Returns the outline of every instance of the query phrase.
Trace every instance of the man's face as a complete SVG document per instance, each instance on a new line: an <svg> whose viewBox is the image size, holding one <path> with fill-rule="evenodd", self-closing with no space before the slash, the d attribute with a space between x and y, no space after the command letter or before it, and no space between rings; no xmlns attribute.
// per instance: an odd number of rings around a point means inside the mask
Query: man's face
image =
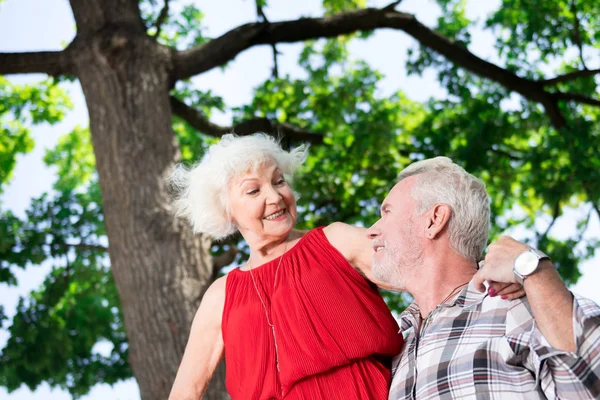
<svg viewBox="0 0 600 400"><path fill-rule="evenodd" d="M373 247L375 252L373 256L372 271L374 278L378 279L391 284L399 289L406 289L406 283L415 273L421 262L423 250L424 229L420 227L422 218L414 214L418 204L410 194L419 176L411 176L396 184L385 199L381 207L381 218L367 231L373 242Z"/></svg>

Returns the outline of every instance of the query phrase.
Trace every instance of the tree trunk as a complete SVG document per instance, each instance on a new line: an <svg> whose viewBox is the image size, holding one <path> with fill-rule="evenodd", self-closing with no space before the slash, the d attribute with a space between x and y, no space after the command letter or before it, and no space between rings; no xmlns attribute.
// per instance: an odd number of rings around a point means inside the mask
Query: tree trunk
<svg viewBox="0 0 600 400"><path fill-rule="evenodd" d="M169 89L170 50L158 44L146 35L138 13L136 0L108 0L101 2L71 1L78 28L78 35L72 45L78 48L75 70L83 88L90 117L90 127L102 194L106 229L110 244L110 257L114 279L119 291L129 345L129 362L139 385L142 400L167 398L185 347L191 324L200 300L212 279L211 240L205 236L193 235L187 225L174 219L170 212L165 180L171 168L179 159L180 153L172 128ZM216 373L206 399L228 399L224 386L224 365Z"/></svg>

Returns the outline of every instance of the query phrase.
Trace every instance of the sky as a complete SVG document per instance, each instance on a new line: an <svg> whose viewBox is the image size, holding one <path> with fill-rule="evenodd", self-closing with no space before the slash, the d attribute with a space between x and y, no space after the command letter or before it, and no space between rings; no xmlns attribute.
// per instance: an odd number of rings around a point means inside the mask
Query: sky
<svg viewBox="0 0 600 400"><path fill-rule="evenodd" d="M75 36L75 24L67 0L6 0L0 4L0 52L60 50ZM76 125L88 126L88 118L84 98L78 83L68 84L68 89L75 107L59 125L35 127L32 131L36 144L34 151L19 158L13 179L2 197L3 206L22 216L31 199L49 190L56 177L56 171L44 165L42 159L46 150L54 147L61 135L70 132ZM402 89L411 100L423 101L432 96L443 96L445 92L436 81L434 71L428 71L421 77L406 75L404 63L407 48L414 46L414 40L401 32L386 30L379 31L366 41L352 42L351 51L353 56L363 58L386 77L378 89L382 96ZM241 53L224 72L217 69L192 79L199 88L212 90L214 94L222 96L226 105L235 106L249 103L252 96L252 88L271 76L272 58L270 47L263 46ZM216 37L241 24L255 21L254 0L198 0L194 2L205 14L206 35ZM13 315L19 298L38 288L49 270L48 264L16 271L19 286L10 288L0 283L0 302L9 316ZM303 16L321 16L319 0L271 0L265 12L270 21L293 19ZM571 290L600 304L600 293L596 287L600 279L599 256L579 267L584 275ZM115 399L136 400L140 398L136 382L130 379L112 387L98 384L83 400ZM42 384L34 393L24 386L10 394L0 387L0 398L8 400L44 399L49 400L66 400L71 398L67 392ZM414 13L423 24L433 26L439 13L432 0L404 0L398 10ZM302 45L278 45L280 75L300 76L301 72L295 64ZM472 51L479 56L492 62L496 62L490 33L478 32L473 38ZM467 7L469 17L483 18L498 5L499 0L470 0ZM572 210L552 229L551 234L559 237L573 231L571 223L583 210ZM9 75L10 80L16 83L34 82L43 79L44 75ZM594 215L587 235L599 237L600 233L599 219ZM212 121L221 124L231 124L231 116L226 113L215 113ZM6 331L0 330L0 349L9 337ZM392 1L369 1L370 6L384 6ZM509 232L517 238L527 236L527 231ZM178 2L172 0L170 10L176 10ZM543 226L549 222L542 219L538 223ZM101 352L105 349L98 344L96 351Z"/></svg>

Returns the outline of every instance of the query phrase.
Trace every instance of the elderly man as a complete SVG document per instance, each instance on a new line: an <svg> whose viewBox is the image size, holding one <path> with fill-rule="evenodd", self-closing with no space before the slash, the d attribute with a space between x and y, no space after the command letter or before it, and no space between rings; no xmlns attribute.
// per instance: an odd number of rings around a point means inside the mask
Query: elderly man
<svg viewBox="0 0 600 400"><path fill-rule="evenodd" d="M367 231L375 250L372 273L374 277L411 293L415 301L400 315L400 325L406 342L401 354L394 360L390 399L452 399L457 398L516 399L589 399L600 398L600 308L591 301L571 294L561 280L550 259L541 252L508 237L503 237L490 246L482 269L477 266L488 239L489 225L489 200L483 183L447 158L440 157L415 163L400 173L399 180L381 205L381 219ZM506 300L492 289L486 291L484 281L524 284L526 296L515 300Z"/></svg>

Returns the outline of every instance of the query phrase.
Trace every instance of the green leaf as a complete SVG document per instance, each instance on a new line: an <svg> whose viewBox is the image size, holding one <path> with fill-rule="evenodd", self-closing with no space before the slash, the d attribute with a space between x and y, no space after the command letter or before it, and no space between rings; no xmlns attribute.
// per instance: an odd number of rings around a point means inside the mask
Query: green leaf
<svg viewBox="0 0 600 400"><path fill-rule="evenodd" d="M63 119L66 111L72 108L72 104L65 91L59 87L53 79L48 79L35 84L25 85L16 85L0 75L0 193L2 193L3 187L11 179L18 155L30 152L34 146L34 142L30 135L30 130L32 126L44 123L55 124Z"/></svg>

